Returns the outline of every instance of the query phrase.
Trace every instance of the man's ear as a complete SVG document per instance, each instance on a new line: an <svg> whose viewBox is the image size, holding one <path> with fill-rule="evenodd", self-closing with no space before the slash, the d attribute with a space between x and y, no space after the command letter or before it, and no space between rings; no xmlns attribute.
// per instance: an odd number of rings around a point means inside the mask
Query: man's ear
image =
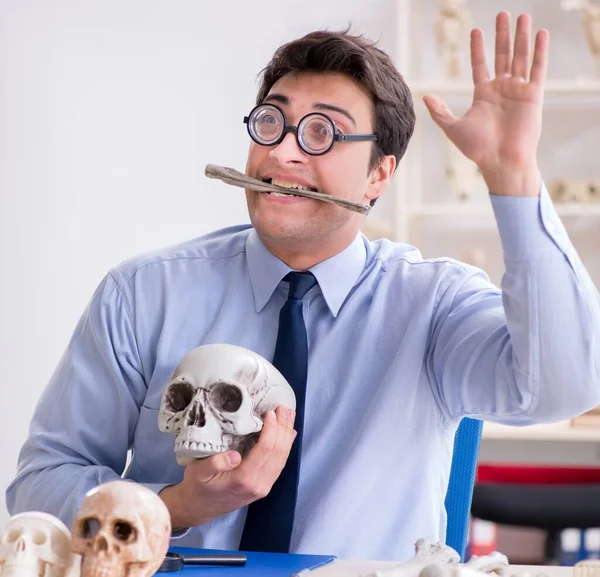
<svg viewBox="0 0 600 577"><path fill-rule="evenodd" d="M381 160L380 164L372 169L369 175L369 184L365 195L371 204L381 195L388 185L394 173L396 165L396 159L394 155L387 155Z"/></svg>

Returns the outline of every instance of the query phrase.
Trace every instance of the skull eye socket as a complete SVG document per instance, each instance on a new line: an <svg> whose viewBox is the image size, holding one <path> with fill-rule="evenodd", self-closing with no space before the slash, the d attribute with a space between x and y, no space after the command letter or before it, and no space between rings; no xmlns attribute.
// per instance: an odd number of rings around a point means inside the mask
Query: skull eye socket
<svg viewBox="0 0 600 577"><path fill-rule="evenodd" d="M117 521L114 526L113 532L115 537L119 540L126 542L130 542L134 540L136 536L136 531L134 527L129 523L125 521Z"/></svg>
<svg viewBox="0 0 600 577"><path fill-rule="evenodd" d="M186 409L191 402L194 396L195 390L193 386L185 382L175 383L170 386L166 395L166 408L174 412L180 412Z"/></svg>
<svg viewBox="0 0 600 577"><path fill-rule="evenodd" d="M5 538L7 542L11 543L16 541L21 535L22 534L22 530L17 529L13 529L8 532Z"/></svg>
<svg viewBox="0 0 600 577"><path fill-rule="evenodd" d="M33 535L33 543L36 545L43 545L47 540L46 535L40 531L36 531Z"/></svg>
<svg viewBox="0 0 600 577"><path fill-rule="evenodd" d="M237 411L241 406L243 399L242 391L237 386L226 384L217 384L211 389L210 396L211 401L214 407L222 411L232 413Z"/></svg>
<svg viewBox="0 0 600 577"><path fill-rule="evenodd" d="M98 519L91 517L83 520L80 526L80 533L81 537L85 539L89 539L93 538L97 535L100 530L101 525Z"/></svg>

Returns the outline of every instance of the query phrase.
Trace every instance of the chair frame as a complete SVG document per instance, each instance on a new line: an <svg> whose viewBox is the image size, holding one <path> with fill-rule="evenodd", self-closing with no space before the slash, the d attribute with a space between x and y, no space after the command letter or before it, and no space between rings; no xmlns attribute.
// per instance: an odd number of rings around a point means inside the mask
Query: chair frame
<svg viewBox="0 0 600 577"><path fill-rule="evenodd" d="M470 519L470 513L477 466L483 421L470 418L463 418L456 431L451 469L445 503L447 514L446 544L458 552L464 562Z"/></svg>

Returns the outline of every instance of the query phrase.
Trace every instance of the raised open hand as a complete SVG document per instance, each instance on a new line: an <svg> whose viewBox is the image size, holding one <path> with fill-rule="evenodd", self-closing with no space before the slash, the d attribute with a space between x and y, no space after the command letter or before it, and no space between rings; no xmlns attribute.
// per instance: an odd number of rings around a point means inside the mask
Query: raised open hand
<svg viewBox="0 0 600 577"><path fill-rule="evenodd" d="M531 18L525 14L518 17L513 49L511 40L510 15L502 11L496 18L495 65L495 78L491 78L486 62L482 30L474 29L471 33L471 59L474 90L472 107L461 117L456 117L440 98L429 95L424 97L424 101L433 119L463 154L475 162L480 168L488 185L500 194L532 195L538 192L531 180L537 179L537 148L541 132L541 120L548 53L549 35L546 30L539 31L536 36L532 62L530 67ZM516 175L527 175L526 179L530 186L519 192L502 190L510 179L502 178L508 171Z"/></svg>

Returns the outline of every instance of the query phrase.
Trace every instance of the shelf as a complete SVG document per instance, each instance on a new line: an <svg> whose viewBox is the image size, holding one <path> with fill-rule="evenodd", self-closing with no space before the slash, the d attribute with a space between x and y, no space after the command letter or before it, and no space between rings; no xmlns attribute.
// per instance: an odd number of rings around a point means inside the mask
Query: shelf
<svg viewBox="0 0 600 577"><path fill-rule="evenodd" d="M408 208L409 217L420 218L446 216L458 216L486 218L493 216L493 211L490 205L485 205L465 203L456 203L438 204L430 204L416 205ZM554 203L554 206L560 217L600 217L600 202L587 204L565 203Z"/></svg>
<svg viewBox="0 0 600 577"><path fill-rule="evenodd" d="M471 95L473 91L473 86L472 82L466 81L459 81L455 82L443 80L437 81L421 81L407 82L413 94L421 95L430 94L442 94ZM599 97L598 104L600 104L600 79L596 80L561 80L547 81L545 87L545 93L560 95L566 94L577 95L596 95Z"/></svg>
<svg viewBox="0 0 600 577"><path fill-rule="evenodd" d="M408 208L408 215L414 218L420 218L446 216L454 216L481 217L488 218L493 216L493 212L490 205L479 205L464 203L465 204L455 203L457 204L450 203L446 204L426 204L414 206Z"/></svg>
<svg viewBox="0 0 600 577"><path fill-rule="evenodd" d="M502 425L490 422L485 422L483 428L482 439L497 440L512 440L557 441L581 441L600 442L600 427L586 426L572 426L570 420L557 423L527 426L528 427L517 427Z"/></svg>

